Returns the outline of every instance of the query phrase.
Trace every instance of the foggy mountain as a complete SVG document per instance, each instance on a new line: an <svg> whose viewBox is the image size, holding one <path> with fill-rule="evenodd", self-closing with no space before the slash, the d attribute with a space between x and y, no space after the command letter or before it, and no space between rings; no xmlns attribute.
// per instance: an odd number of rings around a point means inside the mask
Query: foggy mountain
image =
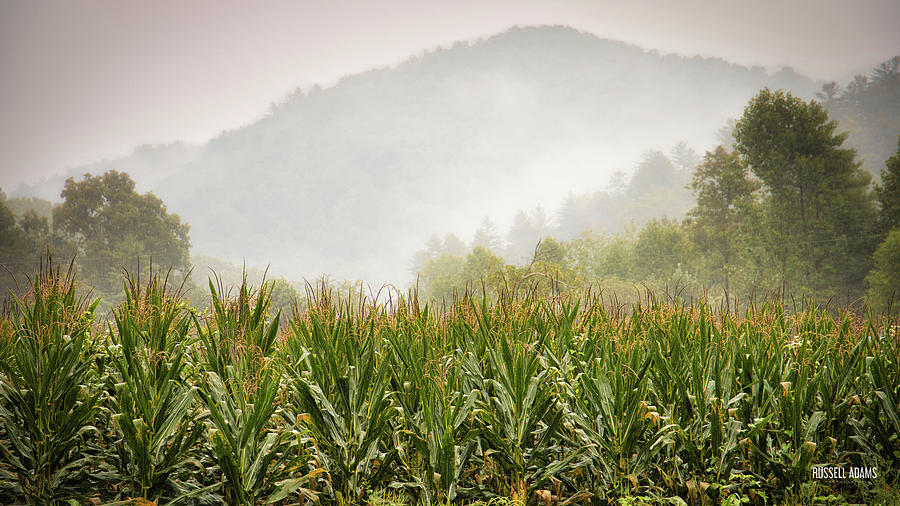
<svg viewBox="0 0 900 506"><path fill-rule="evenodd" d="M667 148L682 140L700 152L713 146L715 134L728 118L739 116L748 99L764 86L787 89L804 98L812 98L820 85L786 68L770 76L762 67L746 68L717 59L665 55L562 27L514 28L487 39L422 53L399 65L347 77L328 89L299 90L271 108L262 119L239 129L224 132L202 147L171 145L136 151L130 157L73 169L72 174L115 169L131 173L140 186L149 187L191 226L193 252L256 265L270 263L277 271L310 278L326 273L338 278L401 282L409 278L407 259L434 233L472 231L486 215L504 227L519 208L538 205L557 210L568 193L584 194L604 188L616 169L631 173L644 151Z"/></svg>

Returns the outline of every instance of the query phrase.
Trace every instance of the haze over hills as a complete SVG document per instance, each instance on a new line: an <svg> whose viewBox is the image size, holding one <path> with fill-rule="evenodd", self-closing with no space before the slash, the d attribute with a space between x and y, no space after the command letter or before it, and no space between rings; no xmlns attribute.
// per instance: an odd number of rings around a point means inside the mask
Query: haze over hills
<svg viewBox="0 0 900 506"><path fill-rule="evenodd" d="M762 87L783 88L810 99L821 85L786 68L770 76L763 68L747 68L716 59L661 54L563 27L515 28L491 38L418 55L400 65L347 77L331 88L298 91L274 106L264 118L237 130L224 132L204 146L174 145L140 149L126 158L74 168L70 175L115 169L131 173L141 188L150 188L190 225L194 252L257 265L271 262L274 268L289 275L313 277L326 273L338 278L363 279L376 283L409 279L408 265L395 260L409 258L434 233L469 233L486 215L505 226L519 208L558 209L566 195L589 193L605 188L616 169L630 172L647 149L667 149L682 140L700 152L713 146L715 133L730 118L739 116L748 99ZM34 188L23 188L15 193L57 198L62 179Z"/></svg>
<svg viewBox="0 0 900 506"><path fill-rule="evenodd" d="M165 144L145 144L136 147L130 154L110 159L106 159L74 167L63 174L58 174L35 185L21 185L13 192L13 196L22 196L35 197L52 201L60 201L60 192L67 178L72 177L78 178L86 173L101 174L108 170L117 169L129 173L135 180L138 192L152 191L156 185L170 174L179 171L183 166L197 158L203 152L203 147L179 142Z"/></svg>

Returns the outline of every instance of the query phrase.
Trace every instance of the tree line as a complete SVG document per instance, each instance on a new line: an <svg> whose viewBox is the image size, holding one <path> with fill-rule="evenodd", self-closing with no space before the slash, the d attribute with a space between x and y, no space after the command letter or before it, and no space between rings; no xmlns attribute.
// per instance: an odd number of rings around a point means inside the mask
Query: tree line
<svg viewBox="0 0 900 506"><path fill-rule="evenodd" d="M190 248L189 225L182 222L178 215L169 213L163 201L152 193L138 194L135 189L135 183L128 174L112 170L100 175L86 174L81 180L67 179L61 193L62 203L53 206L39 199L10 199L8 205L6 197L0 191L0 262L8 272L0 278L1 299L12 293L21 294L31 284L26 280L37 272L47 253L60 261L74 261L85 283L110 305L121 299L123 269L133 273L149 272L150 264L172 270L175 276L186 274L190 268ZM22 213L18 217L12 208Z"/></svg>
<svg viewBox="0 0 900 506"><path fill-rule="evenodd" d="M861 85L838 92L833 84L824 85L820 102L803 100L788 93L764 89L748 103L743 116L717 134L722 144L701 158L682 142L667 155L649 151L628 183L620 173L611 192L568 198L559 215L557 227L540 207L530 215L520 211L504 241L487 218L468 245L456 236L435 237L414 257L412 269L419 290L429 298L444 298L469 286L494 295L503 290L581 291L593 285L625 299L640 285L720 298L727 308L733 300L758 295L796 296L849 303L867 294L876 309L891 307L900 274L900 218L900 152L886 160L876 185L853 149L842 147L848 135L828 114L869 93L890 93L883 83L897 76L896 65ZM111 171L67 180L61 194L63 202L54 206L39 199L6 199L0 191L0 262L8 273L0 278L1 293L19 292L25 278L38 270L41 255L50 252L58 259L75 258L83 280L111 305L121 298L121 272L148 270L150 262L183 275L191 269L189 227L152 193L138 194L129 174ZM662 201L681 219L651 217ZM278 307L287 307L297 293L284 282L286 292ZM607 223L607 229L597 229L598 217Z"/></svg>
<svg viewBox="0 0 900 506"><path fill-rule="evenodd" d="M552 237L565 228L568 205L562 209L560 227L555 230L539 214L534 221L522 213L510 231L506 252L488 221L480 227L469 251L453 236L433 239L413 262L420 290L430 297L446 297L468 285L492 293L522 286L525 279L537 281L540 290L580 291L591 285L626 293L636 284L718 298L725 304L757 294L849 303L869 293L872 306L883 310L891 304L900 279L900 150L886 161L876 185L858 160L856 151L842 146L847 137L820 102L805 101L786 92L763 89L750 101L728 137L731 142L708 152L696 165L687 185L696 201L683 220L652 219L643 226L615 234L587 232L565 241ZM510 245L529 234L520 233L526 222L545 233L525 262L510 258ZM657 181L680 172L671 169L651 175ZM644 177L649 163L645 158L636 176ZM668 186L677 195L677 177Z"/></svg>

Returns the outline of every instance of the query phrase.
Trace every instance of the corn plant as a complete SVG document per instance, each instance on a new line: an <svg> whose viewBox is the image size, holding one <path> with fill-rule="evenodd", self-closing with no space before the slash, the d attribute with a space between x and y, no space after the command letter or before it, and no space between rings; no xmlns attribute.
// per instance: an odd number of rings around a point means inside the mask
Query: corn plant
<svg viewBox="0 0 900 506"><path fill-rule="evenodd" d="M862 410L864 416L852 421L856 432L852 438L858 445L866 450L867 455L876 456L877 460L887 465L885 470L890 473L889 478L896 480L900 473L900 359L896 351L897 342L891 342L886 339L880 339L875 346L875 353L865 358L865 376L872 393L866 396Z"/></svg>
<svg viewBox="0 0 900 506"><path fill-rule="evenodd" d="M856 342L849 352L844 351L847 343L851 343L854 338L853 321L846 315L838 327L830 329L827 335L833 336L819 360L818 367L818 396L824 416L822 432L822 440L828 446L819 452L823 458L827 458L831 461L843 461L857 449L852 440L852 420L860 418L861 393L857 385L864 384L865 370L865 358L870 352L870 339L867 337ZM870 335L876 331L868 321L865 332Z"/></svg>
<svg viewBox="0 0 900 506"><path fill-rule="evenodd" d="M116 412L114 419L127 449L124 456L126 473L130 480L130 495L156 501L173 498L186 493L198 493L198 486L188 487L180 481L188 481L192 472L203 471L196 461L187 455L202 435L203 427L198 421L194 401L197 388L189 383L184 376L185 362L188 358L187 349L193 339L190 335L191 317L178 293L166 293L166 281L154 273L144 288L135 277L128 277L125 288L125 300L114 312L115 328L111 327L110 336L113 346L110 353L117 380L114 407Z"/></svg>
<svg viewBox="0 0 900 506"><path fill-rule="evenodd" d="M464 484L463 475L476 448L478 432L473 426L472 419L475 403L480 392L474 390L465 392L460 389L459 368L454 366L441 377L430 377L422 381L418 392L420 410L415 411L404 409L404 426L410 442L421 460L421 472L413 478L413 485L423 491L426 504L451 502L457 499Z"/></svg>
<svg viewBox="0 0 900 506"><path fill-rule="evenodd" d="M785 364L785 373L781 386L776 395L779 426L783 430L778 439L781 444L776 453L770 452L770 457L779 459L781 465L777 465L772 468L783 484L800 485L809 475L809 468L817 446L819 426L824 418L823 412L818 410L817 387L818 375L810 365L818 362L817 355L811 348L813 344L805 340L796 349L796 354L788 358Z"/></svg>
<svg viewBox="0 0 900 506"><path fill-rule="evenodd" d="M666 483L690 483L695 490L705 483L714 490L728 481L737 460L738 443L743 432L743 424L732 415L747 395L743 392L736 392L734 386L733 350L713 321L708 309L703 307L697 317L687 315L683 308L678 308L666 319L664 328L655 322L648 333L652 364L648 371L652 384L648 395L663 411L662 416L671 422L672 436L677 443L670 466L658 466Z"/></svg>
<svg viewBox="0 0 900 506"><path fill-rule="evenodd" d="M579 380L580 390L573 409L577 437L585 449L583 464L590 488L602 496L608 491L616 495L628 495L639 492L639 479L647 473L656 456L669 443L673 427L660 416L655 407L646 403L648 386L646 374L651 361L649 356L644 360L638 352L621 354L608 347L600 355L583 365Z"/></svg>
<svg viewBox="0 0 900 506"><path fill-rule="evenodd" d="M481 438L486 446L483 457L496 461L506 474L508 481L503 488L516 500L526 500L536 489L569 462L565 459L554 463L552 457L555 450L555 437L565 414L564 407L557 397L557 391L548 370L543 367L535 349L529 349L515 342L498 341L497 346L487 350L488 367L483 369L471 351L464 358L463 367L481 394L476 419Z"/></svg>
<svg viewBox="0 0 900 506"><path fill-rule="evenodd" d="M412 295L383 305L334 301L326 291L280 330L281 314L269 314L270 284L253 291L244 282L234 296L210 282L211 313L187 311L180 290L166 291L166 280L154 275L144 284L128 277L124 299L106 324L110 339L91 339L95 305L77 296L72 276L46 269L36 277L31 295L17 300L0 323L0 503L192 503L261 504L400 502L538 504L688 502L699 504L778 503L791 500L785 487L811 501L843 499L869 503L888 497L900 470L900 360L894 323L811 309L789 314L779 302L747 307L743 314L717 313L705 304L647 297L634 307L606 307L601 299L540 298L526 287L496 294L496 302L467 293L437 310L419 306ZM811 465L878 466L878 481L810 482Z"/></svg>
<svg viewBox="0 0 900 506"><path fill-rule="evenodd" d="M7 357L0 366L0 417L8 444L0 445L16 481L13 493L24 498L30 504L50 504L64 499L82 497L91 487L87 472L93 467L92 456L80 453L91 431L100 393L92 381L91 330L94 312L99 300L90 304L86 298L77 295L75 278L71 267L65 275L48 263L33 280L30 293L23 298L15 298L10 316L12 324L12 339Z"/></svg>
<svg viewBox="0 0 900 506"><path fill-rule="evenodd" d="M400 458L409 475L397 478L393 484L417 492L427 504L455 501L464 483L463 475L477 445L477 434L472 425L472 413L479 391L473 390L463 391L459 366L455 351L447 353L439 330L431 326L429 308L425 307L412 315L400 311L396 324L382 329L383 338L390 344L391 372L391 387L394 392L394 400L403 417L399 426L401 446L409 446L409 451L400 451Z"/></svg>
<svg viewBox="0 0 900 506"><path fill-rule="evenodd" d="M209 440L215 458L224 476L224 499L229 504L252 505L264 500L271 502L281 500L296 491L312 494L301 486L308 481L306 473L298 472L294 464L299 456L290 433L277 425L279 418L275 417L283 370L274 357L280 312L270 320L267 312L271 295L271 286L264 283L257 294L248 287L245 280L236 299L230 300L209 281L213 310L203 326L196 319L205 374L199 393L206 408L211 426Z"/></svg>
<svg viewBox="0 0 900 506"><path fill-rule="evenodd" d="M394 400L405 416L419 413L422 409L423 389L430 391L432 383L425 378L434 378L444 374L448 367L452 367L456 364L455 351L448 350L443 340L447 335L441 335L441 329L433 325L428 306L411 316L402 306L398 312L396 320L389 325L381 325L379 329L380 339L389 345L385 351L391 360L390 379L390 387L394 394Z"/></svg>
<svg viewBox="0 0 900 506"><path fill-rule="evenodd" d="M312 312L309 316L309 321L295 324L290 339L295 341L292 347L304 350L290 367L292 379L290 386L294 402L302 411L302 425L310 432L317 467L326 470L329 476L331 492L338 501L358 502L364 499L370 487L378 484L387 478L398 453L396 448L387 449L393 431L390 422L396 413L391 403L390 380L388 373L390 361L377 358L373 337L356 340L345 332L352 327L342 327L348 321L339 322L339 328L325 315Z"/></svg>
<svg viewBox="0 0 900 506"><path fill-rule="evenodd" d="M766 305L757 312L749 310L743 323L734 330L739 350L734 356L736 377L735 382L746 395L736 415L745 427L753 428L752 434L741 440L742 448L749 468L755 470L758 477L765 477L770 471L776 454L780 448L780 443L772 437L777 429L778 397L783 388L782 383L789 368L784 369L788 358L785 348L787 332L785 318L781 307Z"/></svg>

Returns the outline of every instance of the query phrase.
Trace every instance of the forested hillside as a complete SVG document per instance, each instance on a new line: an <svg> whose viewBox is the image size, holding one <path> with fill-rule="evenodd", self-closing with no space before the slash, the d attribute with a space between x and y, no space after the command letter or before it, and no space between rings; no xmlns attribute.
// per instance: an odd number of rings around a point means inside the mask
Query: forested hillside
<svg viewBox="0 0 900 506"><path fill-rule="evenodd" d="M746 101L761 87L786 88L803 97L812 97L819 85L786 69L769 76L762 68L746 68L715 59L660 54L562 27L516 28L492 38L423 53L400 65L347 77L331 88L300 90L273 106L263 118L240 129L224 132L203 147L199 156L182 147L167 161L186 155L182 165L154 187L154 192L191 225L194 252L293 269L292 275L316 276L326 272L341 278L363 278L378 281L405 279L410 265L388 258L408 258L433 232L470 231L487 215L501 222L512 219L515 209L541 203L549 209L558 206L571 191L577 194L602 190L616 170L630 174L648 149L667 149L682 140L701 152L714 142L714 133L730 117L737 117ZM140 187L147 180L140 172L146 155L137 152L132 158L110 162L108 168L131 172Z"/></svg>
<svg viewBox="0 0 900 506"><path fill-rule="evenodd" d="M878 176L883 161L895 152L897 134L900 130L900 56L896 56L878 65L869 75L857 75L850 82L843 86L835 82L826 83L816 97L827 109L831 117L838 120L840 130L849 132L848 144L856 149L865 169L874 175Z"/></svg>

